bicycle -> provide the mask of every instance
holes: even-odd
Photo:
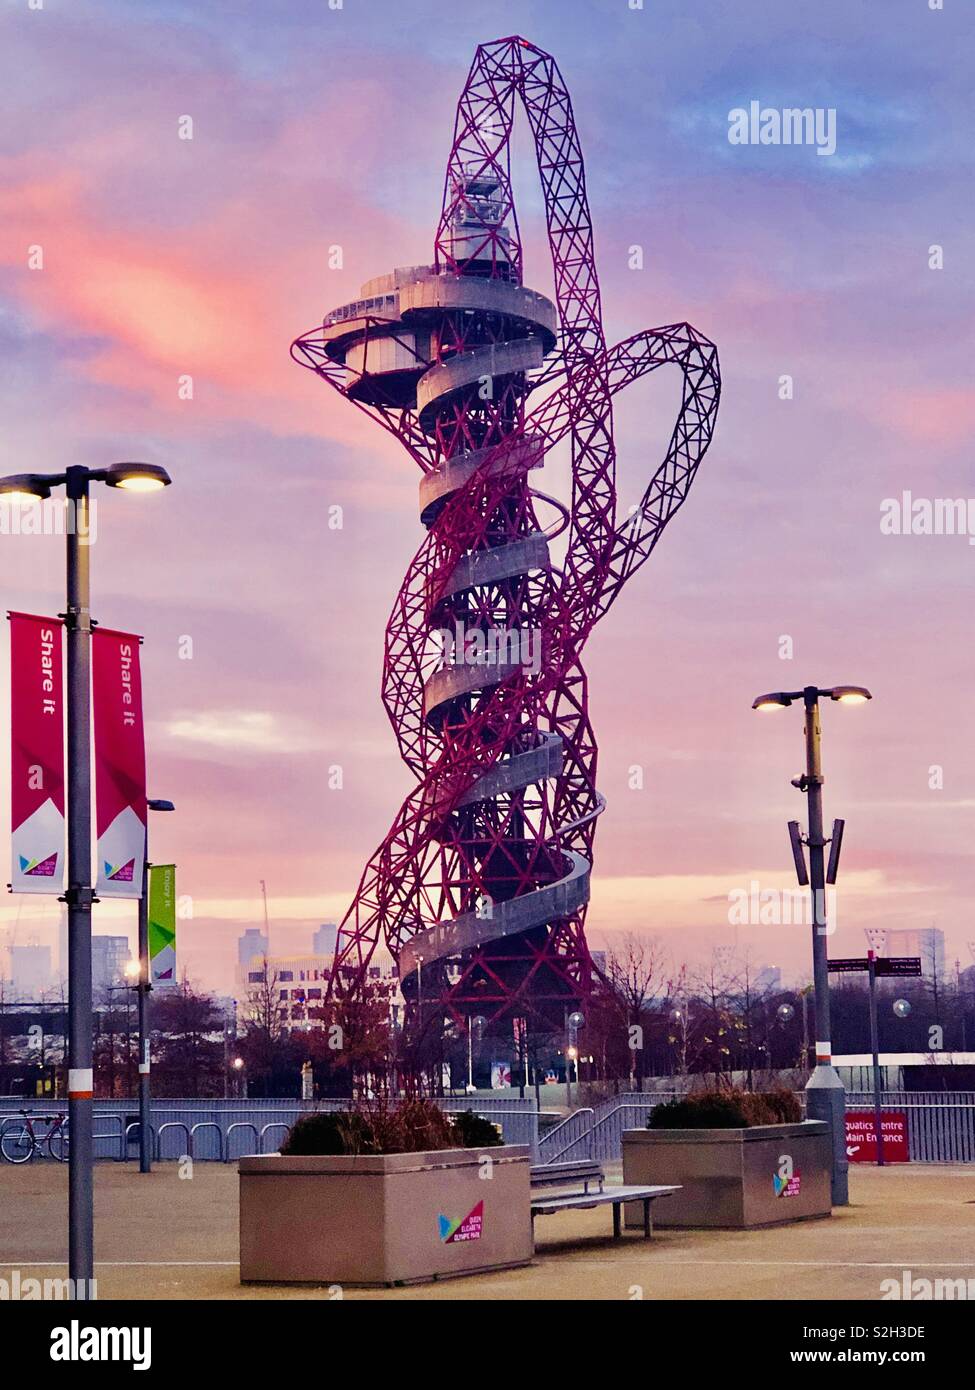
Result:
[[[24,1119],[18,1123],[11,1120],[4,1121],[0,1133],[0,1153],[6,1161],[15,1164],[26,1163],[46,1146],[49,1156],[62,1163],[69,1160],[69,1136],[67,1119],[64,1113],[36,1116],[23,1109],[20,1114]],[[38,1135],[34,1128],[34,1119],[42,1123],[50,1123],[50,1127],[46,1134]]]

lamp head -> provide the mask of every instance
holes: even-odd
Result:
[[[873,698],[870,691],[864,687],[849,685],[834,686],[830,693],[830,698],[835,701],[846,704],[861,704]]]
[[[171,484],[171,479],[165,469],[158,465],[136,461],[127,461],[110,464],[104,471],[104,481],[110,486],[134,492],[146,492],[159,490]]]
[[[25,473],[12,475],[0,479],[0,495],[10,500],[30,503],[49,498],[51,494],[50,486],[44,478],[34,474]]]
[[[758,697],[753,701],[752,710],[768,710],[788,707],[792,702],[793,697],[785,692],[772,692]]]

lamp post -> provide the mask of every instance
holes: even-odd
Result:
[[[176,809],[170,800],[147,798],[147,809],[143,864],[142,891],[138,907],[138,945],[139,967],[138,985],[139,1081],[139,1131],[140,1173],[151,1172],[151,1125],[149,997],[152,987],[150,973],[148,927],[149,859],[148,811],[171,812]]]
[[[233,1064],[237,1078],[236,1093],[239,1098],[247,1098],[247,1081],[244,1073],[245,1065],[244,1059],[239,1056],[234,1059]]]
[[[567,1043],[565,1051],[566,1081],[566,1107],[571,1110],[572,1100],[571,1086],[572,1082],[571,1073],[573,1062],[577,1070],[575,1078],[578,1092],[579,1082],[578,1060],[579,1050],[577,1044],[579,1031],[585,1024],[585,1017],[580,1011],[574,1011],[566,1017],[566,1029]]]
[[[808,1117],[825,1121],[830,1125],[832,1153],[832,1205],[848,1205],[848,1164],[845,1129],[845,1093],[841,1079],[832,1064],[827,940],[828,928],[825,898],[826,882],[835,882],[842,825],[834,833],[828,873],[824,856],[826,842],[823,832],[820,697],[844,704],[858,704],[873,698],[865,687],[844,685],[826,689],[810,685],[799,691],[769,693],[753,700],[753,710],[781,709],[801,700],[805,711],[804,724],[806,756],[806,771],[792,783],[807,796],[808,831],[804,842],[809,851],[809,871],[807,876],[798,827],[790,827],[797,872],[801,886],[809,885],[811,896],[816,1065],[806,1085]]]
[[[69,1232],[69,1280],[74,1299],[88,1299],[94,1275],[93,1226],[93,1040],[91,918],[94,896],[91,878],[90,659],[91,626],[90,607],[89,504],[90,483],[99,482],[128,491],[149,491],[164,487],[172,481],[161,466],[138,462],[117,462],[99,470],[73,464],[58,474],[17,474],[0,479],[0,496],[32,503],[49,498],[53,488],[64,486],[70,512],[66,526],[66,607],[67,839],[68,886],[64,898],[68,911],[68,980]]]
[[[474,1031],[477,1031],[478,1043],[480,1044],[483,1028],[486,1021],[484,1017],[480,1015],[468,1016],[467,1040],[468,1044],[468,1071],[467,1094],[473,1094],[475,1089],[473,1082],[473,1063],[474,1059],[473,1042]]]

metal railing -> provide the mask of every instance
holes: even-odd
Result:
[[[538,1144],[538,1162],[542,1164],[554,1163],[564,1158],[571,1153],[572,1157],[580,1159],[583,1155],[575,1151],[582,1142],[588,1140],[588,1150],[584,1156],[591,1159],[593,1157],[591,1140],[595,1118],[594,1110],[588,1107],[584,1107],[571,1114],[541,1137]]]
[[[188,1155],[199,1161],[231,1162],[245,1153],[274,1151],[298,1116],[309,1111],[343,1109],[350,1103],[340,1098],[305,1103],[292,1099],[216,1100],[175,1099],[154,1101],[152,1108],[152,1146],[157,1159],[168,1160]],[[449,1115],[468,1109],[500,1126],[505,1143],[529,1145],[534,1162],[547,1163],[585,1157],[613,1163],[621,1158],[623,1130],[645,1127],[650,1109],[673,1096],[673,1091],[627,1093],[573,1112],[539,1137],[539,1122],[554,1113],[537,1109],[533,1099],[446,1097],[438,1102]],[[883,1107],[906,1113],[910,1160],[922,1163],[975,1163],[975,1092],[908,1092],[897,1090],[883,1093]],[[95,1102],[95,1157],[124,1162],[137,1156],[133,1136],[138,1130],[135,1100]],[[48,1099],[4,1098],[0,1100],[0,1127],[17,1120],[24,1109],[36,1118],[60,1108]],[[860,1090],[847,1092],[847,1108],[853,1113],[872,1112],[873,1094]]]
[[[904,1112],[907,1119],[909,1161],[931,1163],[975,1163],[975,1092],[922,1092],[884,1091],[881,1097],[882,1109]],[[863,1091],[847,1093],[847,1109],[852,1113],[873,1113],[873,1094]]]

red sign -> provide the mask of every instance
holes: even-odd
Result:
[[[11,718],[12,740],[11,769],[11,817],[13,848],[12,891],[61,894],[64,880],[65,802],[64,719],[62,661],[62,624],[61,620],[11,612]]]
[[[95,800],[98,867],[96,887],[99,897],[141,897],[146,823],[146,777],[141,680],[138,636],[97,627],[92,637],[92,679],[95,761]]]
[[[851,1163],[877,1163],[877,1149],[874,1112],[847,1112],[846,1116],[846,1141],[847,1155]],[[909,1162],[907,1117],[906,1112],[883,1110],[881,1114],[884,1163]]]

